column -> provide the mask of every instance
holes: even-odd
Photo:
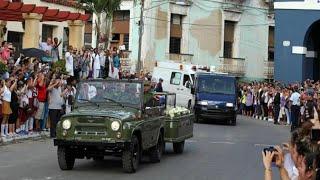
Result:
[[[42,14],[32,13],[28,13],[30,14],[23,13],[23,17],[25,21],[25,29],[23,39],[23,43],[22,47],[25,48],[39,48],[39,27],[40,21],[42,18]]]
[[[6,27],[7,22],[2,20],[0,20],[0,44],[3,42],[4,38],[6,32],[4,32],[4,28]]]
[[[83,39],[84,34],[83,31],[84,24],[83,21],[79,20],[73,20],[75,21],[70,21],[68,22],[69,30],[69,46],[70,44],[73,48],[77,48],[77,50],[81,49],[82,48],[84,44],[82,43],[84,42]]]

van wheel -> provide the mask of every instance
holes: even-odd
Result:
[[[183,142],[173,143],[173,149],[176,154],[182,154],[184,150],[184,147],[185,141],[181,141]]]
[[[123,170],[128,173],[135,173],[138,168],[138,164],[139,166],[141,152],[140,148],[140,144],[138,138],[134,135],[133,135],[130,149],[126,150],[123,151],[122,156],[122,162]]]
[[[72,170],[74,166],[75,161],[75,157],[74,156],[70,150],[71,149],[66,147],[60,146],[58,146],[58,152],[57,150],[58,160],[59,166],[61,170]]]
[[[236,124],[236,116],[231,120],[230,121],[230,125],[235,126],[236,126],[237,122]]]
[[[199,123],[200,121],[199,117],[196,113],[194,116],[195,116],[194,121],[195,123]]]

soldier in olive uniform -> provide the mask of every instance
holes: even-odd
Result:
[[[144,84],[144,107],[153,107],[154,103],[154,95],[152,91],[152,87],[150,82],[149,81],[145,81]]]

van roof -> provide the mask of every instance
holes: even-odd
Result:
[[[197,72],[196,75],[199,76],[207,75],[212,76],[220,76],[231,77],[235,78],[235,76],[233,76],[227,73],[223,73],[213,72]]]

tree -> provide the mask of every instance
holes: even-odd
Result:
[[[96,44],[96,48],[97,46],[98,48],[100,39],[102,39],[102,36],[105,36],[105,45],[107,46],[109,42],[109,37],[112,23],[112,19],[114,12],[120,9],[120,7],[122,0],[78,0],[78,1],[81,5],[82,9],[86,9],[85,10],[94,14],[97,16],[97,20],[93,23],[95,23],[97,41]],[[105,29],[102,29],[101,25],[102,25],[102,23],[101,19],[104,14],[105,16],[106,25]]]

